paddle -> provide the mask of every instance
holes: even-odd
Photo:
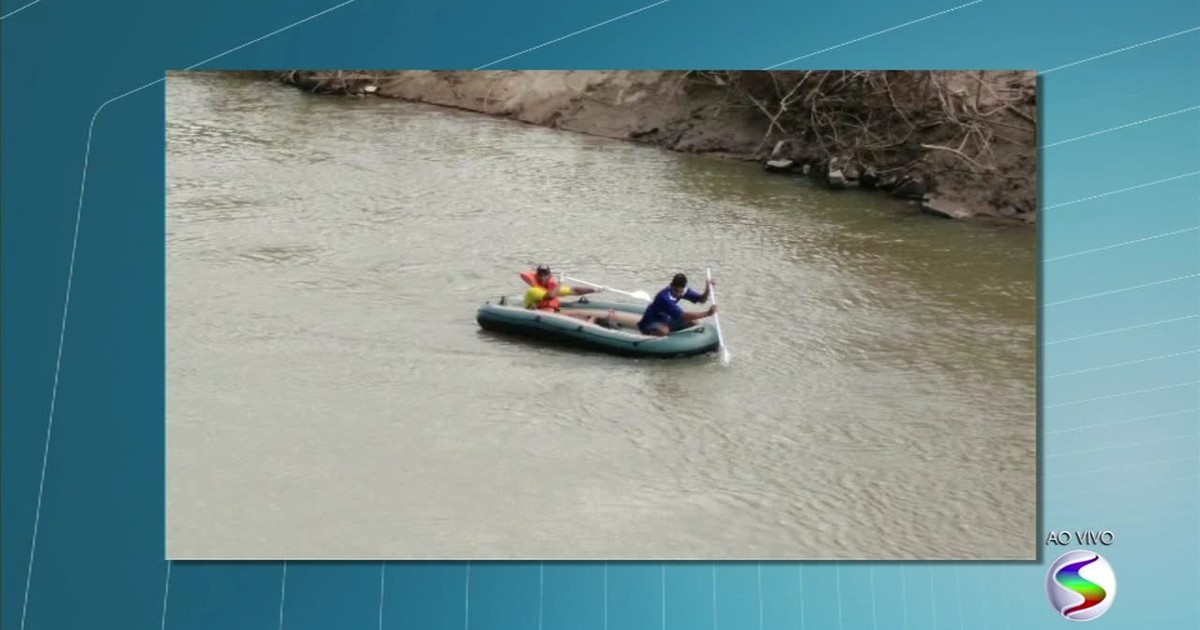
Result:
[[[651,296],[644,291],[638,290],[639,291],[628,292],[596,284],[576,278],[568,277],[564,275],[563,280],[581,284],[597,289],[601,289],[615,293],[628,296],[643,301],[648,302],[652,301]]]
[[[719,346],[721,350],[721,363],[728,364],[730,359],[730,355],[728,350],[725,346],[719,320],[719,315],[714,313],[713,316],[714,327],[717,331]],[[715,288],[712,283],[712,278],[711,269],[706,269],[708,283],[708,287],[714,308],[717,305],[717,298]]]

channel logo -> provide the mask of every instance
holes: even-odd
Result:
[[[1111,607],[1116,595],[1116,580],[1114,571],[1106,559],[1092,551],[1076,550],[1064,554],[1054,561],[1047,574],[1047,595],[1056,612],[1066,619],[1080,622],[1094,620],[1106,613]]]

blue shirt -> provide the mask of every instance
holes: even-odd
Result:
[[[676,298],[672,293],[669,286],[658,292],[651,304],[647,307],[639,324],[640,328],[659,323],[672,324],[684,316],[684,310],[679,304],[679,299],[685,299],[694,303],[702,303],[704,295],[688,287],[682,298]]]

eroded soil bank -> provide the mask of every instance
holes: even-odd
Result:
[[[911,202],[913,206],[936,216],[1008,224],[1032,224],[1037,222],[1037,90],[1033,72],[665,71],[292,71],[273,73],[273,78],[314,93],[393,98],[465,110],[562,130],[653,145],[668,150],[760,161],[769,173],[809,175],[834,188],[873,188]]]

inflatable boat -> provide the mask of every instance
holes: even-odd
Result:
[[[700,320],[692,327],[661,337],[642,335],[636,327],[645,306],[591,300],[582,296],[579,300],[563,301],[559,312],[525,309],[520,298],[501,298],[497,303],[487,302],[477,312],[477,323],[485,330],[544,340],[569,346],[623,356],[668,358],[689,357],[715,351],[719,348],[718,332],[704,320]]]

